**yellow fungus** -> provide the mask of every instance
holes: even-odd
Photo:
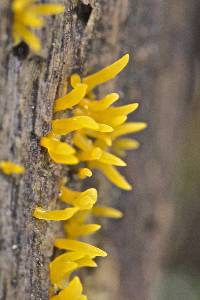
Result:
[[[114,208],[106,206],[96,206],[92,209],[92,213],[95,217],[99,217],[116,218],[122,218],[123,214],[122,212]]]
[[[92,188],[85,190],[86,191],[80,193],[75,197],[70,198],[68,197],[63,197],[63,194],[61,194],[60,199],[64,202],[70,205],[72,205],[79,208],[81,210],[86,210],[91,209],[96,202],[97,200],[97,190],[93,188]]]
[[[105,97],[99,100],[93,101],[91,101],[87,103],[89,110],[93,111],[94,112],[103,111],[107,109],[111,105],[119,99],[119,94],[115,93],[112,93],[105,96]]]
[[[74,191],[64,186],[61,186],[60,194],[59,196],[61,200],[67,203],[69,202],[67,201],[71,201],[69,203],[74,200],[74,198],[78,197],[80,194],[80,192]]]
[[[78,226],[87,225],[91,225],[89,224],[85,224],[87,218],[91,216],[91,210],[79,210],[71,219],[66,221],[64,225],[64,229],[66,234],[67,234],[67,229],[68,227],[73,229],[73,225],[76,224]],[[71,239],[75,237],[68,236],[68,238],[70,238]],[[72,230],[73,232],[74,234],[74,230]],[[88,234],[90,234],[89,231]],[[91,233],[92,235],[92,232]]]
[[[53,269],[50,264],[50,279],[51,283],[56,285],[61,288],[62,288],[62,282],[64,278],[68,276],[71,272],[75,271],[78,266],[79,265],[75,262],[67,261],[69,262],[59,263],[58,262],[57,266],[54,265]]]
[[[122,116],[126,116],[137,109],[138,105],[138,103],[132,103],[134,104],[130,104],[122,106],[116,107],[112,107],[108,108],[100,114],[97,112],[91,114],[91,115],[95,120],[99,122],[103,122],[103,123],[112,118]]]
[[[101,163],[101,162],[96,161],[90,163],[90,167],[93,168],[99,169],[111,182],[120,188],[126,190],[131,190],[132,188],[131,186],[126,180],[118,171],[114,166],[106,164]]]
[[[83,256],[78,259],[77,259],[74,261],[58,261],[57,263],[50,267],[50,279],[53,285],[54,284],[58,286],[58,287],[62,289],[63,288],[66,286],[66,280],[70,277],[71,273],[77,270],[78,269],[85,267],[96,267],[97,265],[93,259],[89,256],[87,256],[81,255]]]
[[[96,224],[79,224],[76,222],[70,221],[72,222],[67,222],[64,227],[67,234],[69,238],[73,239],[81,236],[90,235],[94,233],[100,229],[101,227],[100,225]]]
[[[139,146],[140,145],[138,141],[134,139],[124,138],[120,139],[118,139],[113,142],[113,147],[119,148],[124,150],[128,150],[137,149]]]
[[[96,139],[94,143],[94,146],[96,146],[102,149],[102,151],[107,150],[108,149],[108,145],[105,143],[106,142],[101,139]]]
[[[52,297],[52,299],[50,300],[66,300],[64,299],[71,300],[80,300],[82,295],[82,289],[83,291],[82,285],[79,278],[76,276],[70,281],[69,285],[60,292],[59,293],[57,296]]]
[[[91,197],[90,195],[81,195],[81,196],[74,199],[73,204],[73,205],[77,207],[81,210],[86,210],[91,209],[96,202],[96,199]]]
[[[21,19],[21,23],[25,26],[31,26],[33,28],[40,28],[44,25],[44,21],[41,17],[36,15],[36,14],[33,13],[33,11],[26,11],[25,13],[25,11],[20,14]],[[18,17],[16,15],[16,20],[19,21],[20,21]]]
[[[99,127],[98,131],[100,132],[107,133],[113,132],[113,128],[109,125],[104,124],[102,123],[98,123]]]
[[[19,23],[15,23],[13,26],[13,37],[16,43],[20,43],[19,42],[21,39],[28,44],[31,49],[36,52],[40,52],[41,48],[41,44],[39,38],[33,33],[29,30],[24,25]]]
[[[82,296],[78,299],[81,300],[87,300],[88,299],[86,295],[80,295]]]
[[[65,142],[61,142],[58,140],[52,138],[46,137],[42,137],[40,140],[40,145],[55,153],[60,154],[66,155],[69,154],[73,154],[75,153],[75,149],[67,143]]]
[[[77,153],[77,158],[81,161],[86,161],[99,160],[101,157],[103,152],[100,147],[96,147],[94,148],[90,151],[86,152],[82,151],[84,152]]]
[[[99,85],[114,78],[114,77],[124,69],[127,64],[129,60],[129,56],[130,55],[126,54],[114,63],[103,69],[95,73],[84,78],[83,79],[83,83],[87,84],[88,86],[88,92],[90,91],[98,85]]]
[[[70,78],[70,82],[72,87],[75,88],[77,84],[80,84],[81,83],[81,79],[79,75],[77,74],[73,74]]]
[[[92,175],[92,171],[90,169],[86,168],[81,168],[79,169],[77,174],[80,179],[84,179],[88,177],[91,177]]]
[[[126,163],[122,160],[113,154],[109,153],[110,152],[103,151],[101,156],[99,160],[101,162],[105,164],[113,165],[118,166],[126,166]]]
[[[139,132],[147,127],[147,124],[143,122],[130,122],[122,125],[118,128],[116,128],[114,132],[111,133],[111,135],[112,139],[116,139],[117,137],[131,133]]]
[[[112,145],[112,150],[120,157],[126,157],[127,155],[126,151],[119,148],[117,148],[113,146]]]
[[[84,254],[80,252],[76,251],[77,252],[67,252],[58,256],[52,261],[51,260],[50,267],[50,271],[55,266],[60,263],[71,262],[76,261],[82,258],[83,256],[84,258]]]
[[[129,150],[134,150],[139,148],[140,144],[137,140],[133,139],[123,138],[122,139],[118,139],[114,140],[112,146],[112,150],[118,155],[122,157],[125,157],[126,155],[126,151]]]
[[[29,1],[30,3],[30,0],[13,0],[12,5],[12,9],[17,10],[15,11],[23,9],[26,5]]]
[[[95,138],[101,140],[105,142],[107,146],[111,146],[112,144],[112,140],[110,136],[105,133],[96,132],[91,130],[86,130],[85,133],[90,137]]]
[[[101,256],[103,257],[107,256],[107,253],[104,251],[94,246],[87,243],[82,242],[74,240],[68,239],[57,239],[54,244],[57,248],[62,249],[81,252],[91,257],[97,256]]]
[[[70,108],[74,107],[73,106],[78,104],[85,95],[86,94],[87,86],[86,84],[79,84],[70,92],[64,96],[55,100],[54,108],[54,112],[56,112]]]
[[[93,144],[91,140],[89,139],[83,134],[76,132],[73,137],[73,144],[77,147],[84,151],[89,151],[93,149]]]
[[[110,125],[111,126],[113,127],[111,128],[115,128],[125,123],[127,119],[127,116],[123,115],[121,116],[111,117],[107,117],[105,120],[104,118],[104,122]]]
[[[41,50],[41,44],[39,38],[29,29],[39,28],[43,27],[44,23],[42,16],[55,15],[64,12],[65,7],[61,4],[39,4],[35,1],[21,0],[13,0],[12,2],[13,22],[12,33],[15,44],[22,40],[26,42],[33,51],[38,52]]]
[[[60,4],[52,4],[54,3],[50,4],[46,3],[47,4],[38,4],[33,6],[35,7],[32,7],[32,11],[37,14],[39,15],[46,16],[58,14],[63,13],[65,9],[64,5]]]
[[[97,267],[97,265],[94,261],[90,256],[86,256],[78,260],[77,261],[77,270],[78,268],[87,267]]]
[[[112,116],[127,115],[133,112],[138,108],[139,104],[137,103],[134,103],[126,105],[117,107],[111,107],[105,110],[105,116],[111,117]]]
[[[79,209],[78,207],[71,208],[67,208],[62,210],[47,210],[40,207],[36,207],[33,213],[33,216],[39,219],[46,220],[52,220],[56,221],[67,220],[71,218]]]
[[[16,174],[23,174],[25,171],[24,167],[18,164],[14,163],[10,161],[0,161],[0,168],[3,172],[4,173],[7,175]]]
[[[50,279],[52,284],[55,284],[61,287],[63,279],[67,277],[72,271],[75,271],[78,266],[78,263],[75,261],[78,261],[85,256],[83,255],[85,254],[75,251],[77,252],[68,252],[58,256],[50,263]]]
[[[76,116],[78,117],[74,117],[66,119],[61,119],[53,120],[52,123],[52,130],[55,134],[59,134],[64,135],[76,130],[83,129],[81,128],[86,128],[96,130],[100,129],[98,123],[94,121],[91,117],[85,116]]]
[[[84,151],[77,154],[78,159],[81,161],[96,161],[96,160],[105,164],[107,164],[119,166],[126,166],[126,163],[115,155],[105,151],[102,151],[100,147],[96,147],[92,150],[87,152],[84,152]]]
[[[62,164],[73,165],[78,163],[79,161],[76,156],[72,154],[70,155],[68,155],[58,154],[53,151],[49,150],[49,154],[53,161],[55,161],[57,163]]]

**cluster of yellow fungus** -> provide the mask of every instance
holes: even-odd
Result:
[[[75,74],[71,76],[71,83],[72,87],[71,91],[61,98],[56,99],[54,106],[54,110],[55,116],[52,122],[52,131],[45,137],[41,139],[41,146],[46,147],[50,156],[55,163],[68,164],[72,164],[85,163],[87,167],[79,171],[79,177],[91,176],[91,169],[98,169],[115,185],[125,190],[131,190],[131,186],[119,172],[116,167],[122,167],[126,166],[126,162],[120,158],[125,156],[127,150],[138,149],[139,143],[135,139],[125,138],[122,136],[142,130],[146,127],[146,123],[142,122],[127,122],[127,116],[138,108],[138,103],[134,103],[121,106],[112,106],[119,98],[118,93],[111,93],[98,100],[95,97],[93,89],[99,85],[115,77],[127,64],[130,56],[126,54],[116,62],[96,73],[81,79],[79,75]],[[72,136],[72,146],[65,141],[65,137],[69,132]],[[66,113],[71,114],[63,118],[59,117],[61,110],[63,115]]]
[[[99,169],[112,182],[117,186],[125,190],[130,190],[131,186],[115,167],[127,165],[120,157],[124,157],[127,150],[138,148],[139,144],[136,140],[127,138],[122,138],[123,135],[140,131],[146,127],[146,123],[138,122],[126,122],[128,114],[136,110],[139,104],[135,103],[116,107],[110,106],[119,99],[119,95],[115,93],[108,94],[100,100],[95,99],[93,89],[97,86],[115,77],[127,64],[130,56],[127,54],[120,59],[108,67],[94,74],[82,79],[77,74],[71,75],[71,91],[63,97],[55,100],[54,109],[54,118],[52,122],[52,129],[48,135],[41,138],[40,143],[42,147],[46,148],[51,159],[58,164],[75,165],[80,164],[77,174],[80,179],[92,176],[91,168]],[[83,300],[88,298],[82,294],[82,286],[78,277],[73,278],[73,272],[84,267],[96,267],[95,257],[99,256],[104,257],[108,254],[100,249],[83,241],[77,240],[98,231],[101,226],[95,223],[88,223],[88,220],[98,217],[117,218],[121,218],[122,214],[119,210],[105,206],[97,206],[97,190],[92,187],[82,192],[72,190],[62,184],[60,191],[59,198],[67,206],[63,209],[57,210],[47,210],[41,207],[37,207],[32,215],[39,219],[57,221],[64,221],[64,231],[66,236],[61,239],[56,239],[54,243],[55,247],[64,251],[50,263],[50,271],[51,291],[50,300]],[[71,143],[66,142],[66,134],[70,134]]]
[[[60,210],[46,210],[40,207],[36,208],[33,214],[38,219],[58,221],[65,221],[64,226],[64,231],[66,235],[66,238],[58,239],[55,240],[54,245],[57,249],[65,250],[65,252],[56,257],[50,264],[50,279],[52,287],[51,289],[52,295],[50,296],[50,300],[68,299],[70,300],[83,299],[87,299],[87,297],[82,295],[82,287],[79,278],[75,277],[70,281],[72,273],[83,267],[96,267],[95,258],[99,256],[102,257],[108,256],[106,252],[90,244],[78,240],[76,239],[90,235],[98,231],[102,227],[98,224],[88,223],[87,220],[93,218],[99,217],[116,218],[121,218],[122,214],[119,210],[105,206],[96,206],[97,196],[97,191],[93,188],[88,189],[83,192],[74,191],[63,185],[61,188],[59,197],[61,201],[65,203],[67,207]]]
[[[87,298],[86,296],[82,294],[82,289],[83,291],[82,285],[79,278],[76,275],[70,282],[68,286],[57,295],[52,297],[51,300],[62,300],[66,299],[73,300],[87,300]]]
[[[43,16],[46,16],[58,14],[64,12],[65,7],[61,4],[52,4],[54,3],[43,4],[39,3],[35,0],[13,0],[12,3],[13,20],[12,33],[14,41],[16,44],[22,41],[26,42],[27,44],[33,51],[38,52],[41,50],[41,43],[38,37],[30,29],[41,29],[44,25],[44,21]]]

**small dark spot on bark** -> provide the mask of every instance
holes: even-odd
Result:
[[[11,198],[10,207],[11,213],[13,220],[16,220],[17,214],[18,201],[19,193],[19,186],[17,185],[13,185],[12,187]]]
[[[31,140],[35,140],[37,137],[34,131],[31,131],[30,134],[30,138]]]
[[[147,218],[144,224],[144,227],[146,231],[150,232],[155,231],[158,227],[158,225],[155,219],[151,216],[152,217]]]
[[[19,60],[23,60],[26,59],[29,53],[29,49],[28,45],[24,42],[19,43],[21,44],[16,45],[13,49],[13,55],[17,57]]]
[[[21,124],[22,116],[21,111],[19,111],[18,114],[18,125],[17,123],[18,127],[17,125],[18,128],[17,128],[19,132],[22,130]]]
[[[14,277],[11,281],[11,285],[15,288],[17,287],[17,279],[15,278]]]
[[[74,175],[76,174],[76,170],[73,168],[69,169],[69,170],[67,174],[68,179],[69,181],[73,181],[74,179]]]
[[[37,101],[39,86],[39,80],[38,78],[33,81],[33,87],[31,95],[32,101],[32,130],[34,133],[36,119],[37,115],[36,109],[37,107]]]
[[[55,38],[55,35],[53,30],[53,32],[51,41],[51,45],[49,50],[47,59],[46,60],[46,67],[47,65],[46,70],[44,77],[44,78],[45,83],[48,79],[49,73],[49,66],[50,68],[53,52],[53,42]]]
[[[11,153],[14,154],[15,154],[15,146],[12,142],[12,144],[10,148]]]
[[[75,10],[77,15],[80,20],[81,21],[86,25],[90,17],[92,10],[92,8],[90,4],[87,5],[82,3],[83,2],[79,2]]]

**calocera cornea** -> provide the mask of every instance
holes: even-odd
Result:
[[[1,162],[0,160],[0,168],[4,174],[8,175],[15,174],[23,174],[25,172],[25,168],[22,165],[14,163],[15,162],[10,161],[6,161],[2,160]]]
[[[50,157],[55,163],[80,166],[76,174],[78,178],[83,179],[92,176],[92,169],[98,169],[115,185],[120,188],[126,190],[131,190],[132,186],[127,181],[118,171],[117,167],[125,167],[126,163],[123,159],[126,155],[127,150],[137,149],[140,143],[135,139],[124,137],[129,134],[138,132],[146,128],[147,124],[144,122],[127,122],[128,115],[133,112],[139,107],[138,103],[134,103],[120,106],[113,106],[119,99],[119,93],[111,93],[100,99],[96,99],[94,90],[97,86],[106,82],[112,79],[123,70],[129,60],[129,55],[126,54],[116,62],[94,74],[82,78],[77,74],[73,74],[70,79],[72,89],[65,95],[55,100],[54,107],[55,116],[52,121],[52,128],[50,133],[46,137],[42,137],[39,144],[46,149]],[[67,206],[60,210],[50,210],[39,207],[36,208],[33,214],[36,218],[55,221],[64,221],[64,227],[65,237],[55,240],[54,246],[63,251],[63,253],[55,258],[50,264],[50,280],[54,291],[50,298],[52,300],[61,300],[65,299],[74,300],[84,300],[88,298],[82,294],[82,286],[78,277],[71,278],[74,272],[83,267],[96,267],[95,257],[99,256],[104,257],[108,255],[105,251],[78,239],[96,233],[101,227],[98,223],[87,223],[87,219],[103,217],[117,219],[123,216],[122,212],[114,208],[107,206],[97,205],[97,190],[92,187],[82,192],[72,190],[63,184],[61,184],[59,198]],[[57,113],[61,111],[67,111],[70,110],[70,117],[66,118],[59,118]],[[71,139],[71,144],[65,142],[65,137],[70,133]]]
[[[36,0],[12,0],[12,11],[13,15],[12,34],[15,45],[22,41],[23,41],[35,52],[41,52],[41,44],[40,40],[37,36],[32,30],[39,29],[45,25],[43,17],[63,13],[65,9],[64,5],[60,4],[52,3],[40,3]]]
[[[55,100],[54,108],[54,112],[65,111],[70,110],[71,114],[70,118],[54,118],[52,121],[52,131],[51,131],[48,144],[43,142],[47,137],[41,138],[41,145],[47,148],[50,156],[56,163],[67,164],[75,164],[84,163],[88,169],[98,169],[114,184],[120,188],[126,190],[131,190],[131,186],[124,177],[119,172],[117,167],[125,167],[126,163],[122,158],[126,156],[127,151],[139,148],[139,142],[134,139],[123,137],[129,134],[138,132],[146,128],[147,124],[144,122],[127,122],[128,115],[133,112],[139,107],[139,103],[135,103],[119,106],[113,106],[119,99],[119,93],[111,93],[100,99],[96,99],[94,90],[97,86],[106,82],[114,78],[118,73],[122,71],[129,61],[129,55],[126,54],[116,62],[105,68],[97,72],[82,79],[78,74],[72,74],[71,79],[72,90],[65,95]],[[68,133],[72,134],[72,145],[70,149],[68,143],[59,142],[59,139],[64,138]],[[65,149],[65,143],[68,149]],[[55,144],[57,138],[57,145]]]

